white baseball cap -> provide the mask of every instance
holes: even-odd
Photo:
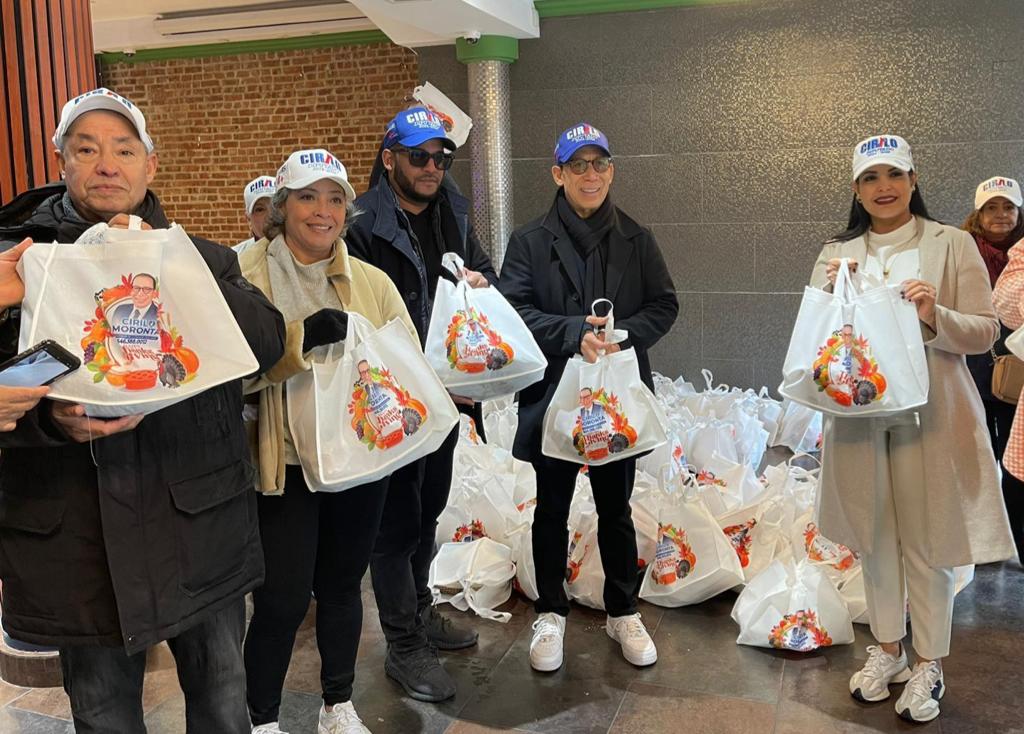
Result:
[[[1004,197],[1020,208],[1024,202],[1020,186],[1015,179],[1004,177],[993,177],[983,182],[977,187],[975,197],[975,209],[980,210],[988,200],[997,197]]]
[[[147,133],[145,118],[137,106],[126,98],[106,88],[99,88],[83,94],[67,102],[62,109],[60,121],[51,140],[58,150],[62,150],[64,138],[77,118],[89,111],[106,110],[118,113],[127,118],[134,126],[147,151],[151,153],[154,148],[153,141]]]
[[[914,167],[910,146],[902,137],[891,135],[880,135],[868,138],[857,144],[854,148],[852,163],[852,177],[854,181],[867,169],[880,164],[887,164],[909,173]]]
[[[310,149],[293,152],[277,172],[276,182],[277,189],[285,188],[293,190],[306,187],[322,179],[330,179],[339,184],[345,192],[347,200],[351,201],[355,199],[355,192],[348,180],[346,170],[343,164],[329,152],[323,149]]]
[[[276,191],[275,178],[268,176],[259,176],[248,183],[243,192],[246,214],[250,216],[256,203],[260,198],[272,197]]]

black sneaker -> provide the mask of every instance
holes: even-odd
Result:
[[[478,634],[475,630],[467,628],[457,624],[447,617],[439,612],[437,608],[431,605],[425,608],[420,614],[429,642],[439,650],[457,650],[467,648],[477,644]]]
[[[399,652],[389,647],[385,663],[385,674],[402,686],[408,696],[416,700],[428,702],[440,702],[453,697],[456,692],[455,682],[440,664],[435,649],[430,646],[411,651]]]

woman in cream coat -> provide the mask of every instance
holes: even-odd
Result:
[[[996,561],[1012,556],[1013,549],[981,403],[963,356],[986,351],[999,333],[986,268],[970,235],[930,219],[921,196],[908,143],[897,136],[877,136],[858,143],[853,153],[853,201],[848,229],[824,246],[811,278],[811,286],[830,289],[841,259],[847,258],[868,282],[901,283],[903,297],[916,306],[926,350],[930,385],[929,400],[923,407],[888,418],[831,418],[825,423],[819,523],[824,536],[852,547],[862,554],[871,631],[881,645],[869,647],[867,664],[849,680],[851,695],[866,702],[887,700],[891,683],[908,683],[895,705],[898,715],[913,722],[935,719],[944,687],[940,659],[948,655],[953,606],[955,566]],[[905,600],[909,597],[917,663],[911,670],[902,642],[906,634]]]
[[[257,406],[256,421],[248,423],[258,470],[258,512],[266,569],[265,584],[254,592],[254,612],[245,642],[247,693],[254,734],[284,734],[278,722],[282,689],[297,631],[310,605],[311,591],[316,596],[316,638],[321,660],[322,705],[319,718],[318,734],[367,734],[350,701],[362,622],[361,581],[367,569],[383,511],[388,478],[335,493],[313,492],[308,488],[285,419],[285,395],[289,378],[310,368],[309,350],[345,339],[349,312],[357,312],[378,327],[398,318],[415,338],[415,331],[399,293],[385,272],[349,256],[343,236],[353,212],[354,193],[342,165],[328,151],[314,150],[293,153],[279,171],[266,236],[240,255],[241,269],[251,283],[262,290],[286,318],[285,355],[265,373],[246,383],[248,402]]]

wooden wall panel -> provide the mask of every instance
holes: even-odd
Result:
[[[22,191],[56,179],[58,171],[52,155],[51,139],[62,106],[69,99],[98,86],[93,52],[89,0],[0,0],[0,154],[0,202],[6,202]]]

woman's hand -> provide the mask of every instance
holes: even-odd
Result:
[[[826,275],[830,284],[835,285],[835,281],[841,264],[841,259],[835,258],[826,262]],[[857,261],[851,259],[848,262],[848,266],[851,272],[856,272],[858,265]]]
[[[467,268],[463,268],[462,273],[463,279],[467,281],[468,285],[472,288],[485,288],[489,286],[489,283],[485,277],[480,272],[470,270]]]
[[[18,263],[24,251],[33,244],[31,238],[26,238],[17,245],[0,254],[0,309],[20,304],[24,297],[24,285],[16,269]]]
[[[901,282],[901,294],[904,299],[913,303],[916,307],[919,320],[936,331],[935,313],[936,299],[937,292],[934,286],[921,280],[910,279]]]
[[[14,387],[0,386],[0,431],[7,432],[15,429],[17,421],[28,411],[35,407],[39,400],[49,392],[49,387]]]

